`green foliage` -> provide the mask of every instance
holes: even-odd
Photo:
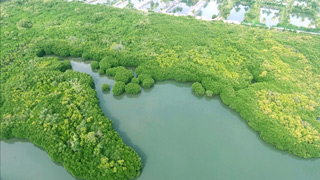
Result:
[[[119,51],[124,49],[123,45],[121,44],[113,44],[111,47],[112,50],[115,51]]]
[[[33,25],[34,24],[30,21],[25,19],[21,19],[17,24],[17,28],[21,30],[22,29],[28,29],[32,27]]]
[[[196,95],[203,96],[205,94],[205,90],[201,84],[202,83],[196,82],[192,84],[192,90]]]
[[[98,73],[101,75],[105,74],[105,70],[101,69],[100,70],[99,68]]]
[[[115,67],[119,66],[119,60],[116,58],[111,56],[107,56],[105,57],[101,60],[105,63],[109,63],[111,67]]]
[[[154,84],[154,79],[150,78],[144,78],[144,81],[143,79],[142,84],[143,88],[151,88]]]
[[[62,61],[62,62],[59,69],[60,71],[64,72],[68,69],[72,69],[72,67],[70,61]]]
[[[120,137],[112,127],[112,121],[106,118],[98,105],[99,101],[96,97],[96,92],[93,88],[93,80],[89,75],[82,73],[71,71],[69,61],[61,61],[57,58],[36,58],[18,59],[3,68],[4,72],[9,72],[10,68],[16,70],[2,76],[1,87],[1,98],[6,101],[1,101],[0,138],[5,139],[16,137],[28,139],[37,145],[44,148],[55,162],[62,163],[74,176],[87,179],[133,179],[139,175],[142,167],[142,163],[140,157],[135,153],[133,149],[125,145]],[[108,163],[114,162],[112,168],[107,166],[101,165],[103,162]],[[115,166],[118,170],[114,171]],[[104,84],[102,88],[106,87]]]
[[[141,92],[141,88],[139,84],[133,83],[128,83],[125,87],[125,92],[128,94],[137,94]]]
[[[92,61],[91,64],[90,64],[92,69],[95,70],[99,69],[99,62],[95,61]]]
[[[139,74],[139,76],[138,77],[141,82],[148,78],[150,78],[152,77],[148,74]]]
[[[139,84],[140,83],[140,79],[138,78],[132,78],[131,81],[131,83]]]
[[[127,83],[131,81],[131,80],[134,76],[132,71],[130,70],[125,69],[125,70],[123,69],[118,71],[117,71],[115,75],[115,80],[118,81],[123,81],[121,82]]]
[[[204,78],[206,79],[203,79],[201,83],[206,90],[208,90],[212,91],[213,95],[220,94],[222,90],[221,85],[222,87],[221,83],[220,83],[216,81],[214,81],[209,78]]]
[[[117,81],[113,87],[112,86],[112,91],[115,96],[118,96],[123,94],[125,90],[125,86],[126,86],[124,82],[120,81],[118,83]]]
[[[154,80],[151,76],[152,75],[147,74],[143,74],[143,73],[138,76],[139,79],[142,83],[142,87],[145,88],[150,88],[154,85],[155,81]],[[139,72],[139,69],[138,70]]]
[[[212,93],[214,92],[210,90],[206,90],[205,95],[207,97],[211,97],[215,94]]]
[[[115,76],[117,72],[124,71],[126,71],[126,68],[122,66],[117,67],[111,68],[106,70],[106,74],[109,76]]]
[[[71,71],[69,61],[60,61],[56,58],[42,58],[36,57],[54,54],[60,56],[82,56],[83,60],[96,60],[95,68],[105,70],[108,76],[116,76],[118,71],[127,72],[125,66],[134,66],[144,88],[153,86],[154,81],[173,80],[184,82],[200,82],[193,89],[200,95],[210,91],[221,96],[222,101],[241,115],[253,129],[259,132],[262,139],[279,149],[287,151],[300,157],[320,157],[320,124],[316,119],[320,113],[320,37],[300,33],[278,32],[255,28],[226,24],[219,22],[211,23],[186,17],[177,17],[154,13],[142,13],[126,9],[120,9],[103,6],[90,6],[81,2],[27,0],[29,1],[8,1],[1,4],[1,58],[0,138],[4,139],[16,137],[28,139],[39,146],[44,148],[55,162],[59,162],[76,177],[88,179],[133,179],[140,175],[142,164],[141,160],[132,148],[125,145],[117,133],[113,130],[111,121],[105,117],[98,104],[96,93],[92,88],[94,82],[88,75]],[[118,81],[112,89],[115,95],[121,95],[125,90],[125,82]],[[221,15],[226,17],[233,6],[232,2],[223,1]],[[120,72],[117,78],[130,82],[132,71],[128,77]],[[260,12],[256,7],[251,13]],[[251,15],[251,20],[259,17]],[[20,22],[22,16],[26,21]]]
[[[101,86],[103,92],[104,91],[109,91],[110,89],[109,84],[106,83]]]
[[[102,59],[99,63],[99,68],[105,71],[110,68],[111,68],[111,64],[105,59]]]
[[[84,53],[83,52],[82,57],[84,60],[88,60],[92,58],[91,57],[90,53]],[[46,54],[48,54],[47,52]]]

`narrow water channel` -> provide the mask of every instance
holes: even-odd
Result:
[[[113,97],[112,92],[105,94],[101,91],[101,85],[105,83],[114,84],[114,80],[105,76],[101,76],[91,70],[90,65],[82,62],[72,61],[72,66],[75,71],[86,73],[92,76],[95,82],[98,97],[100,101],[100,106],[107,117],[114,121],[114,127],[123,139],[125,143],[134,148],[143,159],[144,167],[142,174],[137,180],[191,180],[198,179],[205,180],[214,179],[225,180],[240,179],[278,180],[282,179],[299,180],[304,179],[315,180],[320,178],[320,159],[302,159],[278,150],[262,141],[255,131],[250,129],[243,119],[223,104],[218,97],[211,99],[197,97],[191,94],[191,83],[179,83],[171,81],[159,82],[150,90],[142,91],[140,95]],[[64,169],[55,170],[52,166],[44,163],[49,157],[44,158],[41,154],[37,156],[39,149],[35,147],[29,148],[17,143],[10,144],[2,142],[1,145],[9,145],[11,150],[1,152],[1,160],[11,154],[16,154],[16,158],[23,162],[27,166],[33,167],[39,173],[27,179],[49,179],[42,176],[43,172],[56,171],[48,175],[54,179],[66,179],[71,175],[62,178],[57,171],[66,173]],[[1,177],[16,177],[9,174],[24,174],[29,173],[19,167],[9,172],[1,173]],[[1,170],[11,167],[18,167],[13,165],[14,161],[7,161],[1,164]],[[44,166],[39,167],[33,164],[28,165],[28,161],[36,161]],[[29,159],[24,157],[32,154]],[[26,149],[29,153],[22,153]]]

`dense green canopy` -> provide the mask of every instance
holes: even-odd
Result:
[[[120,9],[98,5],[90,5],[79,2],[68,2],[56,0],[13,0],[1,3],[1,125],[1,139],[16,137],[25,138],[46,149],[54,161],[60,162],[75,176],[88,179],[127,179],[139,176],[142,166],[141,160],[134,150],[124,144],[122,140],[112,127],[112,122],[104,116],[98,105],[96,93],[93,89],[93,79],[88,75],[71,71],[69,62],[41,56],[53,54],[64,57],[69,56],[81,57],[103,63],[94,63],[111,75],[116,76],[117,72],[124,72],[126,66],[134,66],[142,86],[151,87],[155,81],[172,79],[183,82],[197,82],[208,92],[219,95],[223,101],[242,116],[252,128],[256,130],[265,141],[280,149],[304,158],[320,156],[320,124],[317,119],[320,115],[320,36],[273,31],[215,22],[200,21],[190,17],[176,17],[163,14],[147,13],[126,9]],[[131,82],[132,74],[121,73],[116,77],[119,81],[113,86],[120,95],[125,89],[125,82]]]

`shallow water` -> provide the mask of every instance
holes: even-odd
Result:
[[[261,8],[260,13],[260,22],[267,25],[269,27],[277,25],[279,22],[280,12],[279,10],[266,8]]]
[[[244,6],[240,4],[241,5],[235,6],[234,6],[230,13],[229,18],[228,16],[227,20],[237,21],[238,22],[242,22],[245,18],[245,12],[246,14],[249,10],[249,7],[248,6]]]
[[[72,65],[74,70],[90,74],[94,79],[101,108],[104,112],[114,123],[114,127],[127,144],[134,148],[143,159],[144,169],[138,180],[172,180],[217,179],[221,180],[228,179],[240,179],[278,180],[282,179],[299,180],[305,179],[312,180],[319,179],[320,173],[320,159],[301,159],[279,150],[263,142],[256,132],[251,129],[238,114],[232,111],[222,103],[218,97],[211,99],[197,97],[191,94],[191,83],[179,83],[171,81],[159,82],[150,90],[143,91],[140,95],[123,95],[119,97],[113,97],[112,92],[105,94],[101,91],[101,84],[108,83],[113,86],[114,80],[105,76],[99,76],[98,73],[92,72],[89,64],[72,61]],[[42,165],[44,157],[35,153],[23,153],[25,148],[14,142],[12,149],[22,149],[11,154],[19,154],[19,161],[31,161],[35,160]],[[45,165],[40,167],[30,164],[39,173],[50,171],[54,167]],[[10,173],[19,174],[25,174],[23,169],[17,168]],[[60,180],[59,173],[49,173],[50,177]],[[8,160],[1,168],[9,167],[12,162]],[[38,148],[34,147],[27,150],[38,152]],[[7,153],[0,155],[6,157]],[[24,156],[29,156],[27,160]]]

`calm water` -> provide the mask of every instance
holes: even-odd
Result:
[[[74,70],[90,74],[95,82],[100,105],[107,117],[114,121],[114,127],[127,144],[134,148],[142,158],[144,163],[144,167],[141,177],[137,180],[193,180],[198,179],[202,180],[217,179],[221,180],[238,179],[281,180],[285,179],[296,180],[315,180],[320,178],[320,159],[304,160],[278,150],[263,142],[255,132],[251,130],[241,118],[222,103],[218,98],[210,99],[196,97],[191,94],[191,83],[178,83],[170,81],[158,82],[152,90],[144,91],[139,95],[133,96],[124,95],[119,97],[114,97],[111,92],[107,94],[102,93],[100,86],[104,83],[114,84],[113,80],[104,76],[100,76],[96,73],[92,72],[89,64],[72,61]],[[40,150],[29,143],[4,144],[10,146],[11,150],[1,151],[1,158],[15,155],[19,162],[34,169],[35,175],[27,179],[44,179],[46,172],[52,179],[61,179],[60,174],[67,172],[60,166],[54,167],[47,163],[48,157],[43,157]],[[25,170],[14,165],[17,161],[9,160],[5,163],[1,163],[3,169],[11,167],[6,174],[13,176],[25,174]],[[38,162],[34,164],[28,162],[34,162]]]
[[[244,6],[240,4],[241,5],[235,6],[234,6],[230,13],[229,18],[228,16],[227,20],[231,20],[239,22],[242,22],[243,21],[245,17],[245,13],[247,13],[249,9],[249,7],[248,6]]]
[[[117,4],[116,7],[121,8],[123,8],[127,6],[129,2],[127,1],[119,1],[115,4]],[[118,5],[118,2],[122,2],[120,3]]]
[[[169,10],[170,13],[175,13],[179,14],[186,15],[190,12],[191,8],[193,5],[187,5],[186,3],[182,2],[181,2]]]
[[[214,15],[218,16],[219,12],[218,5],[219,7],[219,5],[216,0],[212,0],[209,2],[197,12],[197,15],[210,19],[212,19],[213,14]]]
[[[141,4],[142,3],[148,1],[146,0],[131,0],[130,3],[133,4],[134,8],[139,8]]]
[[[300,27],[304,27],[315,28],[315,25],[309,25],[312,23],[313,19],[309,17],[297,14],[290,14],[290,23],[296,26]]]
[[[261,8],[260,13],[260,22],[267,25],[269,27],[277,25],[279,22],[280,12],[279,10],[266,8]]]
[[[37,147],[31,143],[27,141],[23,140],[12,139],[5,141],[1,141],[0,165],[0,179],[3,180],[75,180],[64,168],[63,166],[58,165],[53,162],[45,151]]]
[[[170,1],[154,0],[149,3],[141,7],[141,9],[147,10],[151,10],[155,12],[159,12],[170,5],[171,1]]]
[[[93,1],[86,1],[90,4],[107,4],[107,0],[95,0]]]
[[[293,5],[296,6],[307,7],[307,2],[303,1],[294,1]]]
[[[130,0],[130,2],[135,9],[150,10],[156,12],[160,12],[166,8],[166,12],[179,14],[184,15],[194,15],[202,17],[205,19],[212,19],[213,15],[219,16],[219,3],[215,0],[207,0],[207,4],[199,9],[195,9],[194,8],[195,12],[191,12],[192,8],[198,1],[198,0],[193,1],[181,0],[177,3],[173,0]],[[272,9],[264,7],[262,7],[260,11],[260,22],[267,25],[268,27],[275,26],[280,23],[280,11],[276,9]],[[231,9],[230,14],[226,19],[231,21],[242,22],[245,18],[245,14],[251,9],[246,5],[238,4]],[[315,24],[310,25],[314,19],[309,17],[305,17],[304,15],[290,14],[290,24],[300,27],[312,28],[316,28]],[[86,1],[91,4],[104,4],[113,5],[120,8],[124,8],[129,4],[129,0],[91,0],[93,1]],[[304,7],[308,4],[304,1],[294,1],[294,6]],[[282,0],[274,0],[280,4],[282,3],[287,4]]]

